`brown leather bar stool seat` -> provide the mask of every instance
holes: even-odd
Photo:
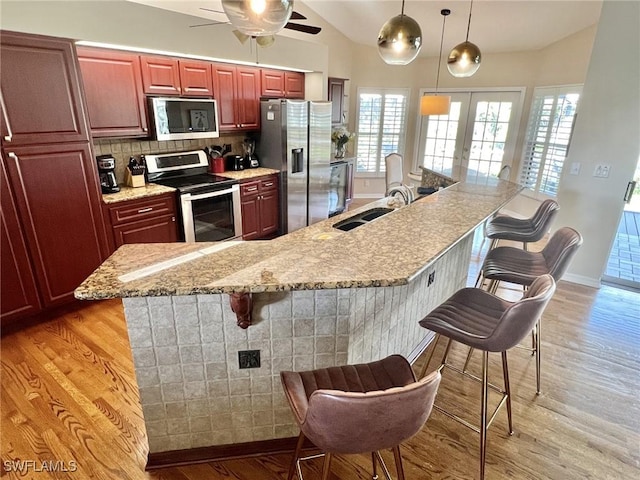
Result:
[[[488,222],[485,233],[486,237],[492,240],[490,247],[490,251],[496,246],[499,240],[509,240],[523,243],[523,248],[527,250],[527,244],[538,241],[543,238],[559,209],[558,203],[555,200],[549,199],[541,203],[532,216],[528,218],[521,219],[505,215],[498,214]]]
[[[499,282],[510,282],[525,287],[529,287],[537,277],[546,274],[551,275],[557,283],[568,269],[570,262],[583,242],[582,236],[575,230],[569,227],[563,227],[556,231],[541,252],[532,252],[509,246],[500,246],[490,250],[485,258],[480,273],[480,285],[489,279],[488,291],[493,293],[497,291]],[[532,346],[531,350],[536,358],[536,393],[541,394],[541,380],[540,321],[538,321],[533,329]],[[472,352],[470,350],[464,369],[465,371]]]
[[[430,414],[441,376],[437,371],[417,382],[410,364],[403,356],[393,355],[381,360],[365,364],[339,366],[303,372],[280,372],[284,390],[301,431],[287,479],[291,480],[297,469],[299,479],[303,479],[299,461],[319,455],[299,459],[305,437],[324,452],[323,479],[328,478],[332,456],[338,454],[371,453],[374,478],[377,478],[377,462],[381,466],[386,476],[391,478],[378,450],[393,449],[398,479],[404,479],[404,475],[399,445],[414,435],[422,428]]]
[[[475,426],[435,405],[435,409],[456,420],[480,434],[480,480],[485,478],[486,440],[487,430],[502,406],[506,404],[508,417],[509,433],[513,434],[510,389],[506,351],[517,345],[531,330],[551,298],[555,290],[555,282],[551,275],[543,275],[534,281],[521,300],[511,303],[479,288],[467,288],[460,290],[420,321],[421,326],[437,333],[435,343],[441,335],[447,337],[448,341],[441,363],[437,371],[447,368],[479,381],[481,385],[481,410],[480,427]],[[452,340],[482,351],[483,356],[481,377],[477,377],[448,363],[447,360]],[[502,358],[504,390],[488,382],[488,352],[501,352]],[[487,413],[488,387],[502,394],[502,398],[489,420]],[[429,364],[430,356],[422,371],[423,376]]]

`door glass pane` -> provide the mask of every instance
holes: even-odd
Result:
[[[449,115],[432,115],[427,118],[427,132],[424,145],[424,156],[422,162],[423,166],[437,172],[450,176],[452,172],[456,147],[456,138],[459,125],[462,102],[458,101],[452,101]]]
[[[235,236],[234,226],[233,203],[231,194],[227,194],[194,201],[192,203],[194,228],[195,232],[195,240],[199,242],[204,241],[211,242],[224,240]]]
[[[504,159],[505,146],[513,105],[513,101],[477,101],[476,107],[471,144],[468,159],[467,181],[475,183],[487,183],[497,178]]]

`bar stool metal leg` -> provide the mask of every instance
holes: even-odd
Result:
[[[509,435],[513,435],[512,409],[511,396],[509,376],[507,358],[507,353],[505,350],[502,354],[503,375],[504,381],[504,386],[505,392],[507,396],[506,401],[508,420]]]
[[[396,445],[393,449],[394,456],[398,478],[398,480],[403,480],[405,479],[403,467],[401,454],[399,445]]]
[[[482,397],[481,404],[481,414],[480,437],[480,480],[484,480],[485,476],[486,446],[487,424],[487,414],[488,392],[488,352],[483,350],[482,367],[482,388],[481,393]]]
[[[433,345],[432,349],[426,361],[421,370],[420,374],[417,378],[423,378],[425,375],[429,364],[435,352],[436,347],[440,337],[440,334],[436,334],[433,341],[432,340]]]
[[[327,452],[324,459],[323,465],[322,476],[322,480],[328,480],[329,476],[331,462],[332,458],[332,454]]]
[[[541,331],[540,333],[541,325],[541,318],[539,318],[536,324],[535,331],[536,347],[535,345],[536,365],[536,393],[540,396],[541,390]]]
[[[294,475],[296,471],[297,463],[299,459],[301,450],[305,439],[304,433],[300,433],[297,442],[295,450],[289,470],[287,480],[292,480]]]

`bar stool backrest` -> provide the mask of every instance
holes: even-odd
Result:
[[[334,390],[317,390],[310,397],[306,420],[300,425],[303,433],[317,446],[325,452],[349,454],[370,452],[392,448],[416,434],[424,425],[431,412],[441,377],[439,371],[432,374],[418,381],[402,387],[395,387],[387,390],[366,392],[349,392]]]
[[[571,260],[583,242],[583,239],[579,232],[569,227],[563,227],[554,233],[547,244],[541,252],[548,267],[548,273],[551,274],[556,282],[560,280],[568,268]]]
[[[537,321],[541,316],[556,289],[555,281],[551,275],[545,274],[535,279],[520,301],[515,302],[505,310],[490,337],[488,337],[484,348],[489,351],[502,352],[511,349],[530,333]]]

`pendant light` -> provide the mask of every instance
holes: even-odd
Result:
[[[435,91],[434,95],[423,95],[421,99],[421,103],[420,107],[421,115],[448,115],[450,111],[451,96],[446,95],[444,96],[438,96],[438,92],[440,68],[442,61],[442,52],[446,18],[451,12],[449,9],[442,9],[441,14],[443,17],[443,24],[441,36],[440,50],[438,60],[437,74]]]
[[[469,77],[476,73],[480,65],[481,59],[481,53],[478,46],[468,41],[472,10],[473,0],[471,1],[468,24],[466,38],[465,42],[459,44],[453,48],[449,55],[447,66],[449,71],[452,76],[459,78]]]
[[[403,0],[401,14],[390,19],[381,28],[377,41],[379,54],[385,63],[392,65],[406,65],[413,61],[417,56],[422,45],[422,33],[420,27],[416,21],[410,17],[404,14],[404,9],[405,1]]]
[[[282,30],[289,20],[293,11],[293,0],[222,0],[222,6],[224,11],[232,25],[242,33],[251,37],[267,36],[275,34]]]

